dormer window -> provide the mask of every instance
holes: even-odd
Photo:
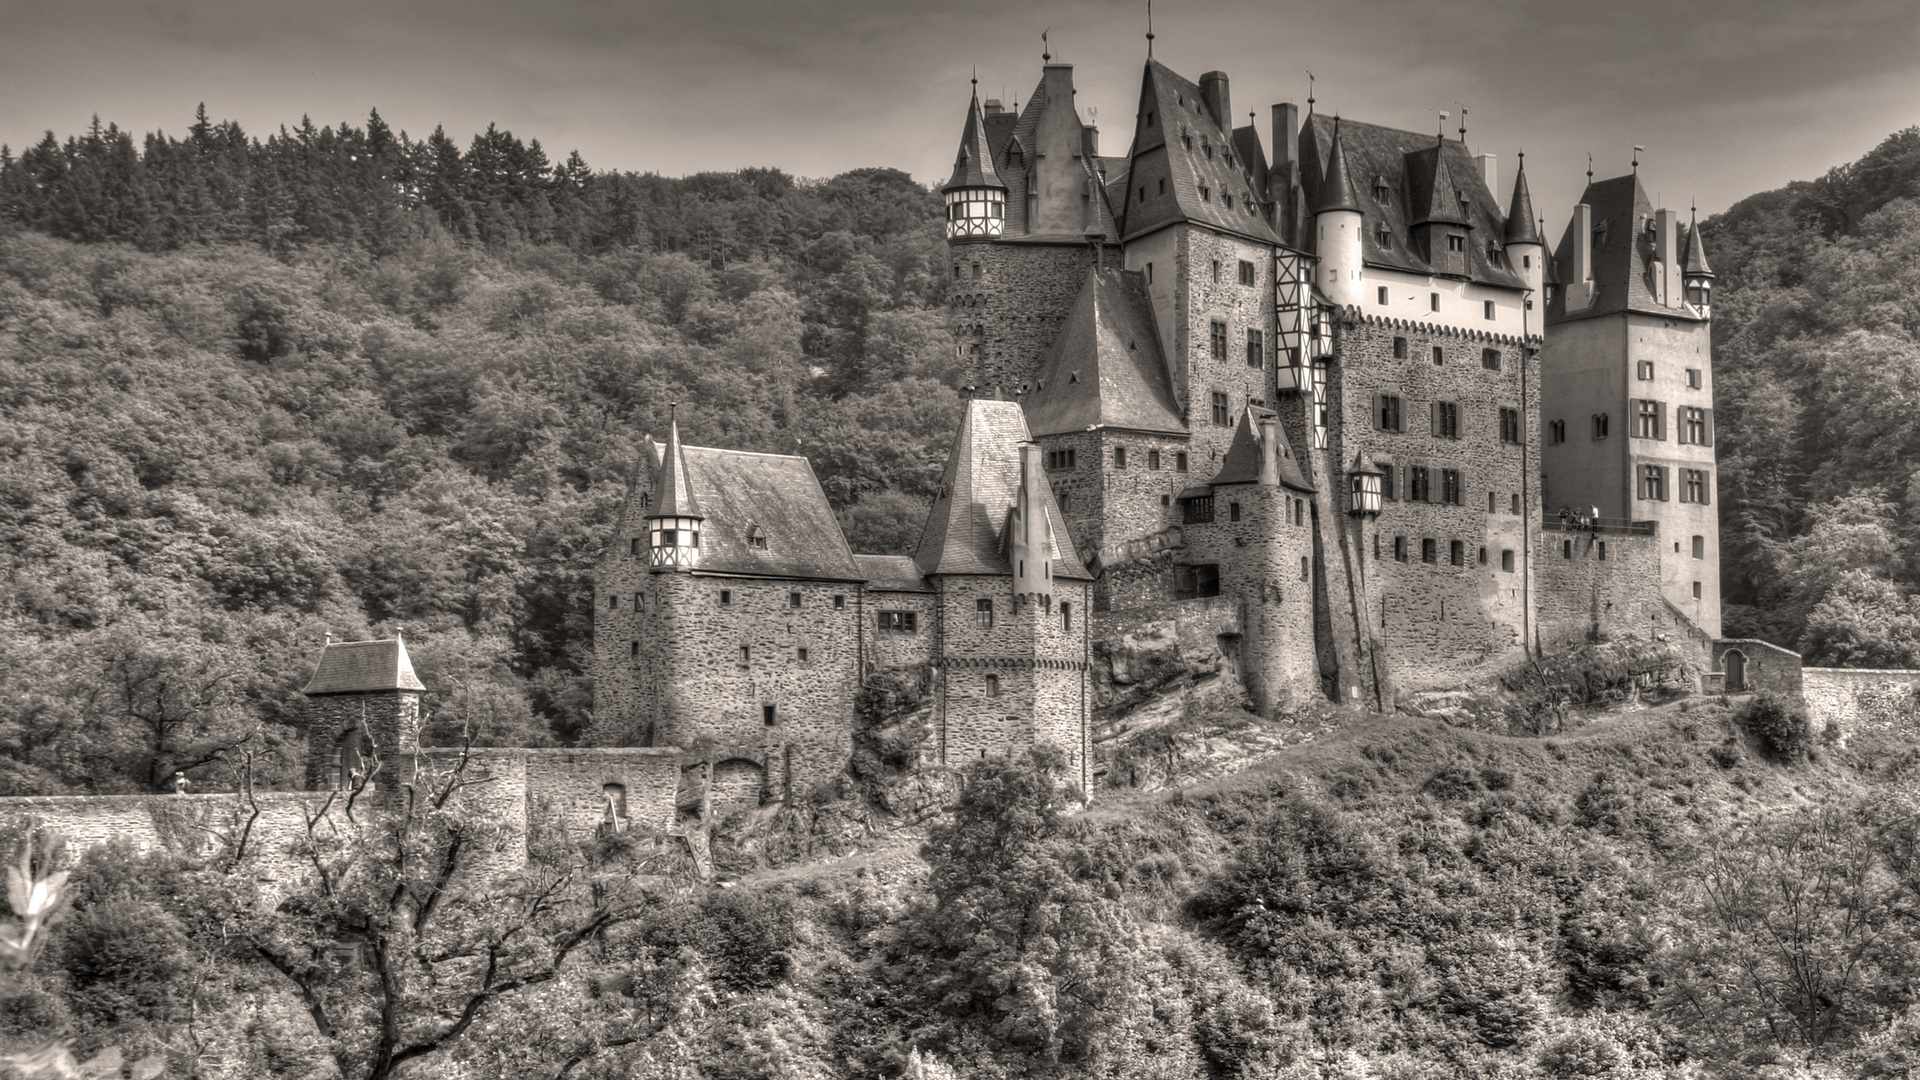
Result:
[[[767,535],[765,531],[761,526],[755,524],[750,526],[747,535],[747,544],[750,549],[767,550],[768,546]]]
[[[1231,210],[1233,207],[1233,198],[1229,193],[1223,196],[1225,208]]]
[[[1193,146],[1191,136],[1182,133],[1181,138],[1184,149],[1191,151]]]
[[[1450,234],[1446,236],[1447,244],[1447,250],[1451,252],[1463,252],[1465,249],[1465,237],[1458,234]]]
[[[1384,203],[1390,198],[1391,191],[1384,177],[1377,176],[1374,181],[1372,193],[1375,200]]]
[[[1201,186],[1199,189],[1200,196],[1203,202],[1210,202],[1210,189],[1205,186]]]
[[[1392,237],[1389,229],[1383,224],[1376,229],[1376,241],[1382,247],[1386,247],[1390,246]]]

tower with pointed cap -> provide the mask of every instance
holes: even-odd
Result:
[[[1719,543],[1711,333],[1711,271],[1698,221],[1681,225],[1677,211],[1653,206],[1636,172],[1587,185],[1553,260],[1567,283],[1548,305],[1542,416],[1548,431],[1542,467],[1547,503],[1596,510],[1603,523],[1657,535],[1658,584],[1665,603],[1710,637],[1720,634]]]
[[[313,674],[302,691],[307,700],[308,748],[308,787],[320,790],[353,790],[365,782],[376,788],[388,787],[409,774],[408,758],[419,749],[420,703],[425,688],[416,675],[400,632],[389,639],[348,642],[327,639]]]
[[[971,100],[952,174],[942,190],[946,209],[946,237],[951,241],[990,239],[1001,235],[1005,221],[1006,186],[1000,181],[988,145],[987,126],[978,97],[976,90]]]

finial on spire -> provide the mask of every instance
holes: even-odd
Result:
[[[1640,145],[1634,145],[1633,148],[1634,153],[1632,163],[1633,170],[1637,176],[1637,170],[1639,163],[1639,157],[1645,148]]]
[[[1155,38],[1152,23],[1152,0],[1147,0],[1147,28],[1145,36],[1147,44],[1147,54],[1150,61],[1153,56],[1153,42]]]
[[[1586,175],[1588,184],[1591,185],[1593,179],[1592,154],[1589,150],[1587,153],[1587,166]]]
[[[977,63],[974,64],[971,79],[971,84],[975,87],[977,92],[978,79],[977,76]]]
[[[1309,106],[1309,115],[1313,115],[1315,100],[1315,77],[1309,69],[1306,73],[1309,79],[1309,93],[1307,97],[1307,102]]]
[[[1440,140],[1444,142],[1444,125],[1450,115],[1448,110],[1437,110],[1438,116],[1438,127],[1437,134]]]
[[[1051,28],[1049,27],[1042,31],[1043,47],[1043,62],[1050,62],[1051,58],[1050,50],[1050,46],[1048,38]]]
[[[1462,144],[1465,144],[1467,132],[1466,120],[1468,113],[1468,109],[1457,100],[1455,105],[1459,106],[1460,116],[1460,126],[1458,130]]]

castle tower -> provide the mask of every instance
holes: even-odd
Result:
[[[307,699],[308,751],[308,786],[314,790],[349,789],[371,774],[374,785],[390,788],[411,774],[411,758],[417,752],[422,686],[414,671],[400,633],[389,639],[352,642],[326,642],[311,679],[302,692]]]
[[[1321,268],[1317,279],[1326,298],[1338,307],[1359,306],[1363,301],[1364,275],[1363,238],[1365,219],[1353,191],[1336,118],[1326,175],[1315,210],[1316,250]]]
[[[1535,221],[1525,170],[1524,154],[1521,154],[1503,234],[1506,260],[1510,269],[1514,270],[1526,281],[1529,292],[1525,308],[1532,313],[1543,300],[1547,269],[1545,245]],[[1528,319],[1528,328],[1537,332],[1541,325],[1539,315]]]
[[[949,455],[940,488],[914,554],[915,567],[934,588],[937,634],[934,725],[938,760],[950,766],[1039,744],[1057,745],[1066,755],[1071,773],[1084,790],[1091,782],[1090,674],[1087,662],[1090,576],[1069,545],[1058,542],[1065,524],[1043,477],[1040,447],[1032,443],[1018,403],[971,400]]]
[[[1661,593],[1673,607],[1712,637],[1720,634],[1719,546],[1712,396],[1710,297],[1712,274],[1696,224],[1681,230],[1676,211],[1654,208],[1635,174],[1589,184],[1555,255],[1569,280],[1559,296],[1548,303],[1542,417],[1547,430],[1543,455],[1545,498],[1550,511],[1566,504],[1579,517],[1596,507],[1604,526],[1657,530]]]
[[[947,215],[946,236],[951,243],[1000,237],[1005,223],[1005,202],[1007,190],[997,174],[987,140],[987,128],[976,91],[970,102],[952,175],[943,189]]]
[[[655,488],[652,508],[645,515],[648,532],[648,566],[653,570],[690,571],[698,566],[700,555],[700,528],[704,520],[694,496],[679,438],[676,418],[670,420],[669,433]]]

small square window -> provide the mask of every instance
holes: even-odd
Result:
[[[803,663],[809,661],[809,651],[808,647],[798,647],[796,650],[796,657],[798,661]]]
[[[1493,348],[1482,349],[1483,369],[1498,371],[1502,368],[1502,358],[1500,350]]]
[[[719,602],[721,606],[730,606],[732,603],[732,591],[728,589],[722,589],[719,593]]]
[[[802,604],[802,593],[795,591],[789,593],[789,608],[794,609],[800,608]]]
[[[1701,389],[1703,381],[1701,369],[1695,368],[1688,368],[1686,371],[1686,384],[1689,389]]]
[[[1246,286],[1253,286],[1256,282],[1255,266],[1251,261],[1241,260],[1238,265],[1239,284]]]
[[[1647,360],[1640,360],[1637,366],[1637,378],[1642,381],[1649,381],[1654,379],[1655,366],[1653,361]]]
[[[1393,356],[1397,359],[1406,359],[1409,355],[1408,340],[1404,337],[1400,337],[1396,336],[1393,340]]]
[[[833,608],[837,610],[844,609],[845,605],[845,596],[842,594],[837,594],[833,596]]]
[[[1169,507],[1171,496],[1163,493],[1160,497],[1160,502],[1162,507]]]

